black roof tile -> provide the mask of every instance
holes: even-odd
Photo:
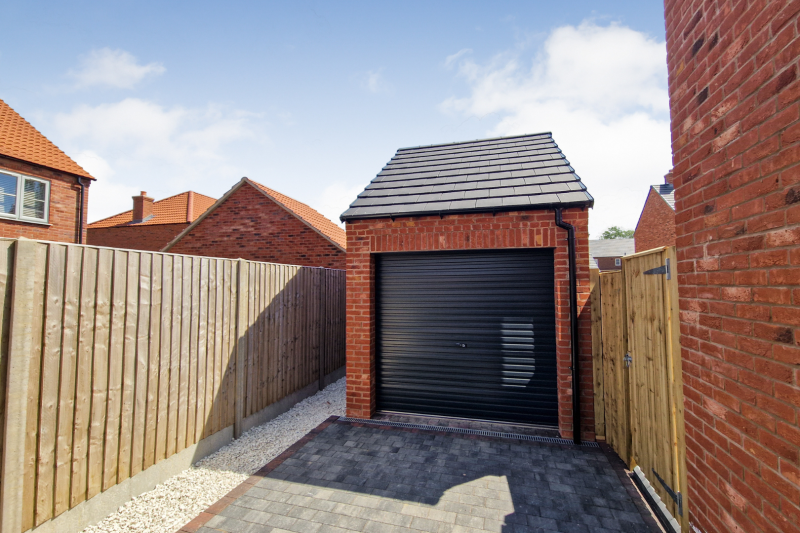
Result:
[[[593,206],[593,199],[554,141],[550,133],[543,133],[400,149],[340,218],[344,220],[362,218],[383,218],[396,215],[446,214],[452,212],[472,212],[551,207]]]

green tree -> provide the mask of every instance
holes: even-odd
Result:
[[[601,239],[634,238],[634,230],[624,230],[617,226],[613,226],[605,230],[601,235]]]

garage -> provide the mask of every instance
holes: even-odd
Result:
[[[399,149],[341,217],[347,232],[347,416],[354,418],[417,415],[454,420],[478,420],[556,428],[563,438],[594,439],[594,410],[589,293],[588,215],[594,199],[549,132]]]
[[[377,399],[379,411],[384,411],[527,423],[551,426],[557,426],[555,315],[553,280],[553,253],[550,249],[393,254],[382,254],[378,261],[378,300]]]

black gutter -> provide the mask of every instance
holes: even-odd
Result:
[[[425,216],[432,216],[466,214],[499,213],[530,211],[541,211],[550,209],[567,208],[579,208],[583,209],[593,207],[593,200],[576,202],[539,204],[520,206],[505,206],[483,207],[467,209],[462,209],[427,211],[415,211],[401,212],[346,215],[344,213],[339,217],[341,222],[345,222],[355,220],[361,220],[391,218],[405,218]]]
[[[80,199],[80,206],[79,223],[78,227],[79,231],[78,240],[78,244],[83,244],[83,232],[84,220],[85,198],[85,189],[86,187],[81,177],[77,177],[77,181],[81,188]]]
[[[568,231],[569,277],[570,319],[571,341],[571,362],[573,398],[573,439],[575,444],[581,444],[580,416],[579,348],[577,306],[576,265],[575,238],[575,227],[563,221],[562,214],[562,208],[555,208],[555,221],[557,226]]]

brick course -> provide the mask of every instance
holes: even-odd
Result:
[[[660,195],[651,187],[634,234],[635,246],[635,252],[639,252],[665,246],[674,246],[676,242],[675,212]]]
[[[137,250],[158,251],[165,247],[170,242],[182,231],[188,227],[190,223],[180,224],[141,225],[127,226],[117,226],[97,228],[88,228],[87,233],[88,244],[95,246],[103,246]]]
[[[665,0],[676,212],[676,235],[686,422],[689,521],[702,532],[800,531],[800,433],[797,416],[800,399],[800,217],[800,83],[798,76],[800,1]]]
[[[50,185],[49,224],[40,224],[0,218],[0,237],[9,238],[23,238],[73,243],[79,242],[80,187],[74,175],[6,157],[0,156],[0,169],[48,180]],[[90,178],[82,178],[86,186],[83,219],[84,223],[84,243],[86,236],[86,217],[88,210]]]
[[[369,419],[376,410],[375,319],[375,254],[384,252],[521,248],[528,247],[554,247],[559,421],[559,431],[564,438],[572,438],[572,395],[570,363],[568,256],[566,231],[555,226],[553,211],[505,213],[409,217],[390,219],[352,220],[347,223],[347,416]],[[594,441],[594,429],[590,310],[587,304],[589,291],[588,210],[566,209],[563,219],[576,227],[577,276],[580,344],[582,438]]]
[[[249,184],[245,184],[230,195],[225,202],[212,211],[168,250],[171,253],[231,258],[243,258],[249,260],[340,269],[345,269],[345,252],[295,216]]]

